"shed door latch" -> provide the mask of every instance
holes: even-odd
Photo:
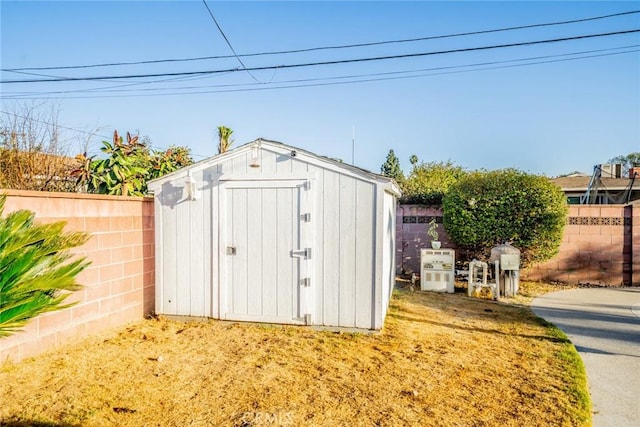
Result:
[[[306,249],[298,250],[292,250],[291,252],[291,256],[294,257],[302,257],[305,259],[310,259],[311,257],[311,248],[304,248]]]
[[[311,282],[310,278],[307,277],[300,280],[300,286],[305,287],[309,287],[311,286]]]

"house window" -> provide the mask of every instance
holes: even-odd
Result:
[[[580,204],[580,196],[570,196],[568,197],[567,198],[567,203],[571,205],[574,204]]]

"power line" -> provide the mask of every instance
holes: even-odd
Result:
[[[592,21],[640,13],[640,9],[618,13],[578,19],[526,25],[485,30],[413,38],[343,45],[326,46],[289,50],[275,51],[241,54],[214,56],[196,57],[124,62],[117,62],[97,64],[41,67],[3,68],[0,71],[30,71],[45,70],[68,69],[76,69],[132,65],[145,65],[159,63],[199,61],[205,60],[260,56],[302,53],[323,50],[343,49],[374,46],[389,44],[396,44],[450,38],[526,29],[569,24]]]
[[[207,79],[211,78],[213,76],[199,76],[197,77],[185,76],[175,77],[148,81],[129,83],[98,87],[60,91],[49,91],[44,93],[50,94],[80,93],[87,92],[96,92],[109,91],[112,89],[135,86],[147,85],[151,85],[160,83],[189,81]],[[4,91],[0,97],[0,99],[5,98],[10,95],[42,93],[44,92],[10,92]],[[130,89],[127,91],[134,91],[139,90],[143,91],[147,89]],[[216,76],[224,75],[225,74],[220,74]]]
[[[264,66],[241,69],[236,68],[230,69],[196,71],[184,72],[162,73],[129,75],[113,76],[73,77],[51,79],[27,80],[4,80],[0,81],[1,84],[22,83],[35,83],[54,82],[77,81],[89,81],[157,77],[215,74],[243,71],[248,70],[253,71],[297,68],[328,65],[377,61],[384,60],[430,56],[465,52],[489,50],[503,48],[523,46],[527,46],[593,38],[635,33],[640,32],[640,29],[632,29],[613,32],[584,35],[524,42],[466,48],[452,49],[447,50],[384,56],[350,59],[315,62],[269,66]]]
[[[511,63],[563,57],[581,55],[603,52],[610,52],[616,50],[638,48],[640,44],[635,44],[610,48],[586,50],[552,55],[547,55],[523,58],[458,65],[416,69],[351,75],[301,79],[288,80],[275,82],[274,84],[297,83],[347,79],[417,73],[429,71],[439,71]],[[50,95],[87,92],[88,91],[106,93],[142,92],[159,91],[182,90],[213,88],[217,88],[236,87],[262,85],[262,83],[251,83],[247,84],[232,84],[189,86],[157,88],[127,89],[117,89],[128,85],[120,85],[103,88],[84,89],[60,91],[40,92],[5,92],[5,95],[20,97],[37,94],[41,95],[45,94]],[[638,50],[629,50],[621,53],[630,53]],[[587,57],[603,56],[607,55],[593,55]],[[582,59],[586,57],[570,58],[573,59]]]
[[[593,58],[631,53],[640,51],[639,48],[627,51],[593,55],[574,58],[568,58],[533,62],[522,64],[505,65],[464,70],[449,71],[409,76],[400,76],[364,79],[347,81],[316,83],[282,86],[271,86],[259,85],[259,87],[188,92],[180,92],[156,94],[113,95],[95,96],[82,96],[64,97],[64,99],[87,99],[110,98],[133,97],[167,96],[182,95],[193,95],[219,93],[226,93],[247,92],[271,90],[284,89],[328,86],[358,83],[364,83],[391,80],[395,80],[417,78],[452,74],[456,74],[497,69],[511,68],[551,63]],[[20,99],[42,99],[37,97],[25,97]],[[327,80],[325,79],[316,79],[315,81]]]
[[[207,0],[202,0],[202,1],[208,12],[211,18],[230,49],[235,57],[242,66],[245,71],[252,77],[252,79],[259,83],[260,83],[258,79],[248,70],[246,66],[242,60],[238,55],[228,39],[226,35],[220,26],[217,20],[213,14],[206,1]]]
[[[60,125],[56,123],[49,122],[41,120],[31,117],[21,115],[16,113],[12,113],[0,110],[0,113],[24,119],[33,121],[39,123],[58,127],[64,129],[93,136],[98,136],[109,139],[110,137],[91,132],[89,132]]]

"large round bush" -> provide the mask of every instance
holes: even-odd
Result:
[[[565,195],[558,186],[545,177],[526,173],[512,169],[470,172],[453,184],[443,199],[444,215],[444,225],[448,235],[459,247],[469,251],[478,258],[487,258],[491,248],[496,245],[508,241],[521,250],[522,265],[548,260],[557,254],[562,237],[567,213],[567,207]]]

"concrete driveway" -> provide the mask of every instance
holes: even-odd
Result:
[[[586,367],[593,408],[593,427],[635,427],[640,425],[640,288],[587,288],[567,290],[551,293],[535,299],[531,305],[535,314],[554,324],[565,333],[576,347]]]

